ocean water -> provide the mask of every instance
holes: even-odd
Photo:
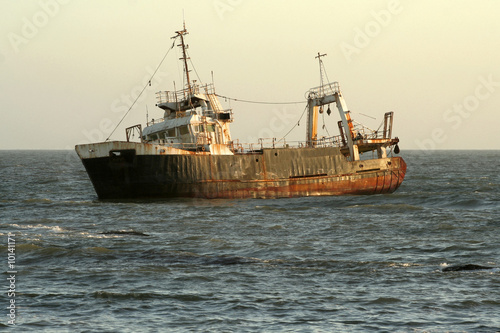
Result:
[[[500,151],[401,151],[408,165],[407,178],[396,192],[388,195],[234,200],[179,199],[160,201],[103,202],[98,200],[84,169],[74,151],[0,151],[0,251],[3,255],[0,265],[4,273],[0,303],[0,326],[13,326],[9,322],[14,314],[15,330],[26,332],[494,332],[500,330]],[[444,272],[444,267],[474,263],[495,268],[487,270]],[[9,294],[9,285],[11,274],[15,279],[15,295]],[[16,256],[8,267],[11,248]]]

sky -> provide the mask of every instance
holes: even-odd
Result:
[[[179,89],[183,81],[178,47],[169,51],[175,31],[183,29],[183,19],[189,34],[186,38],[194,71],[190,75],[202,83],[215,82],[217,93],[234,99],[265,102],[299,102],[295,104],[257,104],[221,99],[224,106],[233,109],[235,120],[231,127],[232,137],[243,142],[256,141],[258,137],[285,137],[288,142],[305,140],[306,120],[304,112],[306,91],[321,84],[317,54],[327,54],[323,59],[329,82],[338,81],[353,119],[374,129],[378,128],[386,111],[394,111],[393,135],[400,137],[400,149],[500,149],[500,142],[497,138],[500,116],[500,1],[494,0],[358,0],[354,1],[326,0],[291,1],[277,0],[188,0],[181,1],[96,0],[0,0],[0,149],[73,149],[76,144],[104,141],[118,124],[111,140],[125,140],[125,128],[140,123],[144,126],[147,119],[163,117],[163,111],[155,107],[157,91]],[[320,135],[338,135],[338,113],[332,104],[332,116],[320,117]],[[121,123],[122,117],[144,86],[144,92]],[[149,79],[166,54],[166,58],[149,84]]]

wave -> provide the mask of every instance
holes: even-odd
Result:
[[[265,261],[257,258],[227,255],[200,255],[192,252],[172,251],[165,251],[147,250],[140,257],[149,261],[156,260],[166,264],[183,264],[206,265],[234,265],[251,264],[263,262]]]
[[[45,178],[39,179],[32,184],[45,185],[59,183],[61,182],[61,179],[57,178],[53,177],[55,178]]]
[[[46,198],[31,198],[29,199],[25,199],[20,202],[25,203],[29,203],[27,204],[34,203],[40,203],[47,204],[52,203],[54,202],[50,199]]]
[[[305,211],[313,209],[317,208],[316,207],[310,206],[302,206],[294,204],[290,204],[290,205],[256,205],[255,208],[259,210],[272,212],[287,213],[292,211],[295,212]]]
[[[344,207],[347,209],[358,208],[364,209],[362,208],[365,208],[379,210],[383,210],[406,211],[416,211],[423,210],[424,208],[420,206],[416,206],[411,204],[401,203],[387,203],[383,204],[357,204]]]
[[[18,204],[24,205],[29,204],[49,204],[66,205],[70,206],[75,205],[90,205],[95,204],[95,202],[87,199],[83,200],[78,200],[73,196],[67,196],[63,197],[55,198],[36,198],[18,199],[20,200],[13,199],[9,199],[1,200],[0,203],[13,205]]]
[[[23,254],[22,264],[26,265],[24,269],[30,269],[30,265],[38,265],[42,262],[46,264],[53,264],[59,266],[63,260],[79,260],[88,257],[106,259],[114,259],[119,258],[116,250],[100,246],[94,246],[78,248],[70,248],[54,246],[46,246],[46,247],[36,244],[24,243],[26,244],[17,244],[16,249],[18,252]]]
[[[451,200],[447,202],[446,206],[452,208],[456,207],[457,208],[480,208],[484,207],[485,202],[482,200],[471,198],[467,198],[465,199],[461,199]]]
[[[23,254],[31,252],[36,251],[43,249],[43,247],[41,246],[29,243],[17,243],[16,246],[16,251]],[[0,249],[7,249],[7,246],[2,246],[4,245],[0,246]]]
[[[101,253],[104,254],[113,253],[114,251],[110,249],[103,247],[96,246],[94,247],[89,247],[84,250],[84,252],[94,253],[101,254]]]
[[[42,219],[37,221],[41,223],[35,224],[16,224],[18,223],[9,224],[9,227],[13,227],[18,229],[27,230],[43,230],[50,231],[56,234],[69,234],[80,236],[86,238],[116,238],[126,236],[137,236],[148,237],[149,235],[140,231],[132,230],[134,229],[128,230],[124,229],[120,230],[112,230],[94,233],[69,229],[56,225],[47,225],[42,223],[47,223],[62,222],[58,221],[49,219]]]
[[[369,302],[367,303],[372,304],[391,304],[398,303],[402,301],[402,299],[393,297],[380,297],[376,299]]]
[[[160,295],[154,293],[140,292],[134,292],[124,293],[104,291],[97,291],[92,294],[93,298],[115,299],[122,299],[129,300],[127,299],[145,300],[154,298],[158,298]]]
[[[450,265],[446,263],[441,263],[440,266],[442,271],[445,272],[452,272],[473,271],[480,271],[485,272],[483,271],[492,272],[499,272],[500,268],[491,266],[488,264],[489,265],[473,264],[469,263],[465,264],[460,264]]]
[[[131,230],[111,230],[109,231],[105,231],[100,233],[100,234],[107,235],[124,235],[141,236],[148,237],[149,235],[139,231]]]
[[[389,268],[406,269],[425,266],[419,263],[404,261],[358,261],[340,260],[333,258],[325,258],[321,259],[313,258],[261,258],[244,256],[224,255],[202,255],[191,252],[146,250],[143,254],[138,257],[142,261],[146,260],[152,264],[169,265],[218,265],[222,266],[233,265],[262,265],[272,267],[280,267],[290,269],[321,270],[337,270],[364,271],[367,269],[387,269]]]
[[[41,224],[31,225],[32,224],[24,225],[17,224],[13,223],[15,224],[9,224],[13,227],[20,229],[42,229],[49,230],[60,233],[65,232],[69,231],[68,230],[56,225],[57,226],[50,226]],[[49,222],[53,222],[55,221],[49,220]]]
[[[161,299],[172,299],[185,302],[194,302],[205,301],[209,298],[203,296],[192,294],[167,294],[148,292],[113,292],[100,290],[92,293],[92,297],[101,299],[124,300],[138,300]]]

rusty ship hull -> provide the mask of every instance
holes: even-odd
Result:
[[[378,158],[369,160],[349,161],[339,148],[334,147],[316,148],[265,148],[250,154],[216,155],[204,152],[192,152],[179,154],[155,145],[129,142],[108,142],[104,143],[78,146],[77,151],[100,199],[168,198],[177,197],[218,198],[276,198],[331,195],[392,193],[401,185],[406,172],[406,164],[401,157]]]

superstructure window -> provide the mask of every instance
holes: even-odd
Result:
[[[189,130],[187,125],[184,125],[179,127],[180,135],[184,135],[189,134]]]
[[[213,124],[207,124],[206,127],[206,131],[209,132],[215,132],[215,125]]]

